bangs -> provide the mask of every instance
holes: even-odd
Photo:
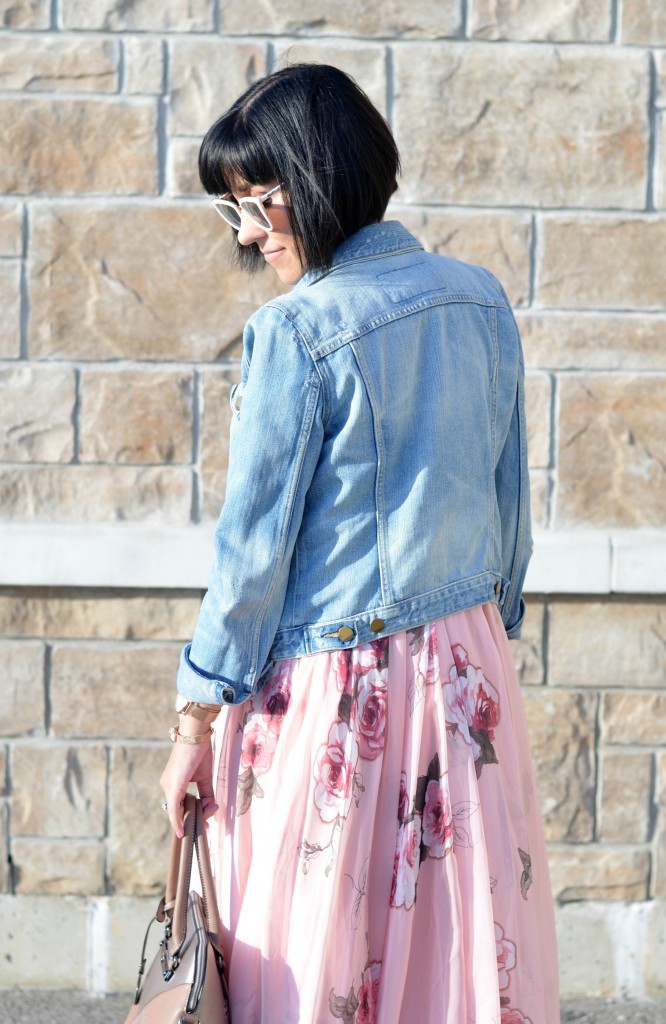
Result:
[[[204,137],[199,154],[199,177],[206,192],[212,195],[220,195],[231,191],[240,184],[255,185],[282,179],[277,164],[273,159],[266,138],[257,124],[250,119],[238,116],[238,112],[230,111],[213,124]]]

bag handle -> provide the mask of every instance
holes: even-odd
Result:
[[[181,841],[174,834],[167,876],[165,900],[165,910],[171,921],[171,929],[174,940],[173,957],[177,959],[186,937],[187,908],[191,882],[192,861],[195,851],[199,870],[207,929],[211,940],[216,950],[220,951],[220,924],[201,803],[200,799],[187,792],[184,801],[184,835]]]

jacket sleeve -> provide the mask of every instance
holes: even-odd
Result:
[[[252,317],[245,329],[242,377],[242,401],[232,425],[226,496],[215,532],[215,554],[207,592],[202,603],[193,639],[182,652],[177,684],[179,693],[188,699],[217,703],[240,703],[257,690],[282,613],[293,550],[302,519],[305,497],[320,454],[323,437],[321,378],[301,336],[281,309],[267,304]]]

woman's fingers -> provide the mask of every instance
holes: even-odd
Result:
[[[170,757],[160,779],[160,784],[165,795],[170,824],[179,839],[184,835],[184,798],[190,782],[196,782],[201,797],[204,817],[208,817],[214,813],[217,808],[215,801],[212,779],[212,751],[209,743],[193,745],[176,743],[172,749]]]

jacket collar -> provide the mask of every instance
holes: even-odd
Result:
[[[415,248],[424,249],[421,244],[399,221],[389,220],[365,226],[341,243],[334,252],[331,267],[327,270],[317,270],[307,271],[296,285],[311,285],[345,264],[356,261],[394,253]]]

